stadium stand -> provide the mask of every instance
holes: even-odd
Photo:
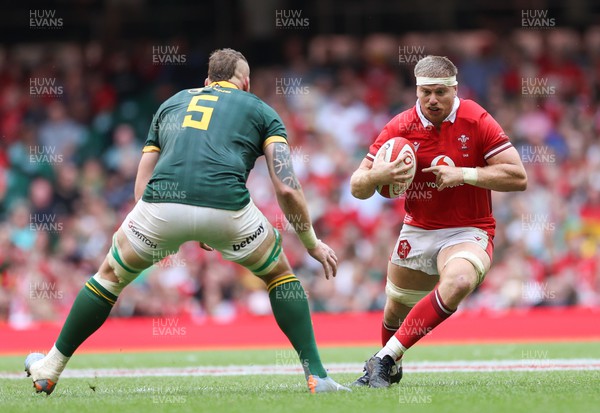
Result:
[[[467,301],[463,308],[503,309],[517,307],[578,305],[600,307],[600,27],[592,27],[582,32],[569,29],[541,30],[516,29],[503,39],[487,31],[451,32],[442,37],[425,34],[353,36],[316,36],[306,40],[291,38],[284,46],[285,60],[276,65],[252,65],[252,91],[279,111],[288,129],[294,163],[311,208],[318,234],[335,249],[341,262],[336,280],[326,281],[311,262],[275,203],[264,165],[257,167],[248,183],[255,202],[284,234],[284,244],[295,271],[302,278],[314,312],[359,312],[381,309],[385,301],[384,282],[387,260],[403,219],[403,203],[376,196],[367,201],[354,200],[349,193],[349,178],[380,128],[396,113],[415,104],[413,60],[424,54],[447,54],[459,67],[459,97],[476,99],[494,115],[518,149],[529,174],[529,189],[522,193],[494,193],[493,202],[498,223],[494,263],[485,283]],[[101,42],[57,42],[50,46],[34,43],[18,44],[0,49],[0,320],[24,327],[37,320],[63,319],[79,288],[101,262],[109,246],[112,234],[133,204],[133,179],[153,112],[162,101],[178,90],[203,85],[207,51],[173,38],[178,57],[185,56],[186,66],[155,63],[159,41],[139,41],[121,49],[106,48]],[[207,253],[194,244],[185,244],[179,253],[146,270],[121,296],[112,317],[176,315],[223,320],[270,311],[268,297],[260,281],[240,267],[222,261],[216,253]]]

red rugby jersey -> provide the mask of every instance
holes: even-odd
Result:
[[[422,114],[418,102],[414,107],[395,116],[384,128],[370,148],[366,158],[373,161],[378,150],[387,140],[396,137],[404,137],[413,143],[416,149],[417,169],[413,182],[405,194],[405,223],[426,229],[437,229],[454,227],[471,226],[484,230],[492,237],[495,232],[495,220],[492,214],[491,191],[466,184],[438,191],[435,184],[436,178],[433,173],[422,173],[422,169],[430,166],[443,165],[462,167],[483,167],[487,165],[487,160],[512,146],[507,136],[493,117],[474,101],[455,98],[452,112],[443,123],[439,132]]]

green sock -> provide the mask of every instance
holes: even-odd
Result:
[[[56,347],[61,353],[67,357],[71,357],[77,348],[103,324],[107,318],[117,298],[118,297],[109,292],[97,282],[94,278],[90,278],[83,288],[80,291],[75,300],[65,323],[56,342]]]
[[[316,375],[322,378],[328,375],[321,362],[319,353],[316,345],[308,303],[305,292],[300,282],[294,275],[290,274],[273,281],[268,285],[269,297],[275,318],[280,328],[286,335],[298,354],[306,375],[311,374]]]

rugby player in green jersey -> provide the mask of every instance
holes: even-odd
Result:
[[[315,341],[306,295],[282,251],[281,236],[252,202],[245,182],[258,157],[265,155],[269,172],[279,204],[289,221],[294,223],[297,234],[310,255],[322,264],[326,279],[336,274],[337,258],[333,250],[316,238],[301,187],[293,171],[285,128],[278,113],[250,92],[249,66],[243,54],[231,49],[221,49],[212,53],[209,59],[208,77],[203,88],[183,90],[165,101],[154,116],[139,166],[135,186],[136,204],[113,237],[112,247],[97,273],[89,279],[78,295],[56,342],[48,354],[30,353],[25,362],[26,371],[31,376],[37,392],[51,393],[68,361],[77,348],[104,323],[123,288],[133,281],[141,271],[170,254],[176,253],[183,242],[196,241],[206,250],[217,250],[226,259],[246,267],[265,282],[276,321],[297,352],[311,393],[344,390],[350,390],[331,379],[322,365]]]

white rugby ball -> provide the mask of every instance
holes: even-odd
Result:
[[[383,144],[376,154],[376,158],[380,156],[381,152],[385,151],[384,160],[388,162],[392,162],[404,156],[405,152],[410,155],[403,161],[408,165],[412,165],[408,172],[409,174],[409,179],[404,183],[397,183],[377,186],[377,190],[384,198],[397,198],[406,192],[413,180],[416,172],[417,164],[414,146],[410,141],[402,137],[396,137],[390,139]]]

